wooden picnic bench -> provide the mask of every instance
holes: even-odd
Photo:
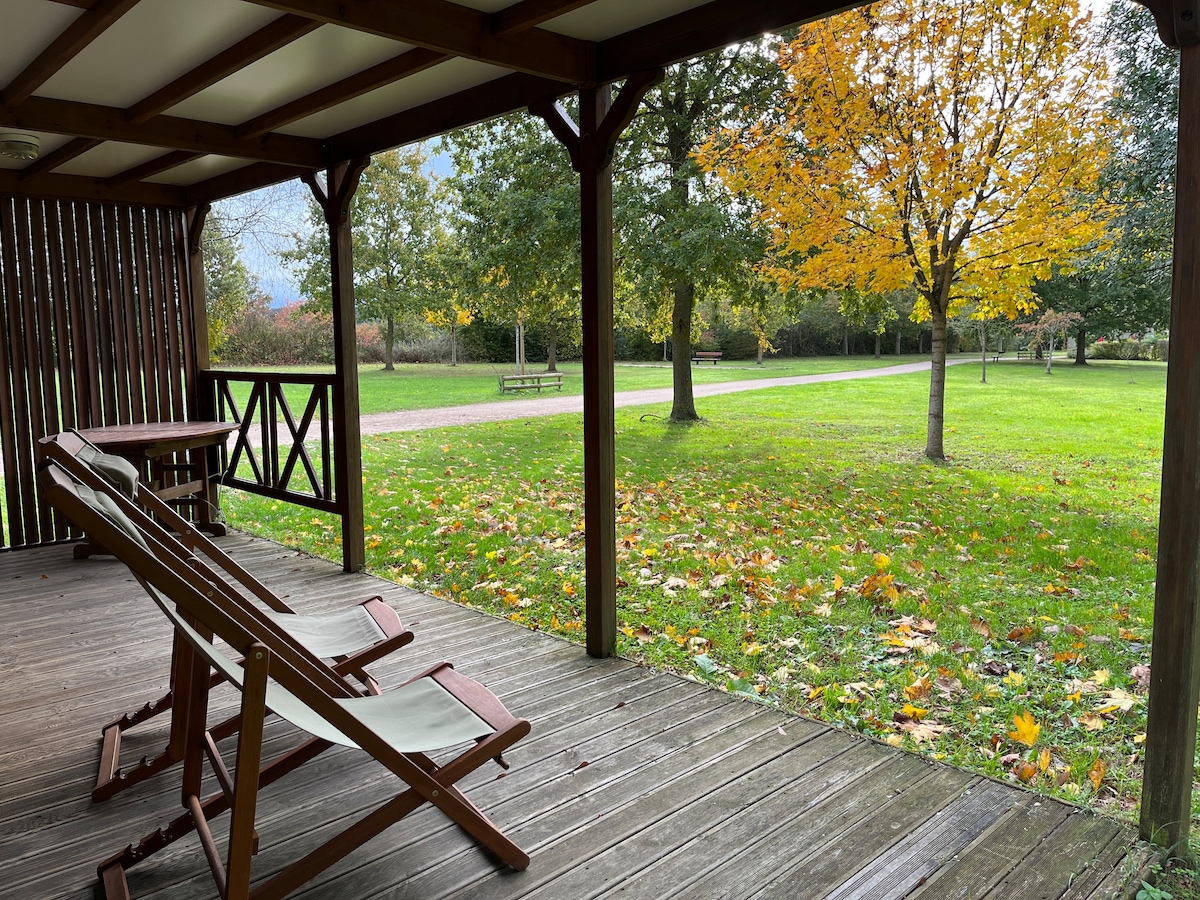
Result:
[[[722,351],[695,351],[692,357],[692,361],[697,365],[703,362],[710,362],[715,366],[722,356]]]
[[[536,389],[539,393],[543,387],[553,387],[561,391],[562,383],[562,372],[543,372],[542,373],[520,374],[507,374],[499,376],[499,385],[501,392],[532,389]]]
[[[1036,359],[1036,348],[1028,348],[1026,349],[1019,349],[1016,351],[1018,359]]]

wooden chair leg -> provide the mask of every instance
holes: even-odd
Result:
[[[266,688],[270,654],[265,645],[253,644],[246,658],[242,703],[241,728],[238,741],[237,766],[226,869],[226,900],[245,900],[249,894],[251,862],[256,846],[254,827],[262,746],[263,725],[266,712]]]

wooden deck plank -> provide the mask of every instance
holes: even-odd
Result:
[[[959,801],[972,784],[962,773],[941,766],[905,784],[893,784],[889,795],[864,815],[855,820],[845,817],[845,828],[822,841],[816,841],[798,863],[790,865],[785,872],[775,877],[762,889],[743,895],[762,900],[778,900],[808,893],[818,896],[830,895],[861,873],[891,848],[897,839],[921,830],[932,815]]]
[[[912,900],[977,900],[985,894],[1012,869],[1021,863],[1030,848],[1041,845],[1074,810],[1064,804],[1048,803],[1032,795],[1020,796],[1012,809],[951,860],[952,864],[941,868],[911,895]]]
[[[496,863],[435,808],[420,809],[294,893],[297,898],[387,897],[391,900],[613,897],[648,898],[836,897],[881,900],[900,897],[1111,900],[1145,857],[1130,826],[953,769],[621,660],[591,660],[578,646],[469,610],[239,534],[221,544],[302,613],[337,609],[379,592],[417,635],[413,644],[371,667],[385,686],[443,658],[485,683],[534,728],[509,754],[510,772],[488,767],[463,780],[467,794],[533,856],[529,870],[518,874]],[[99,727],[160,693],[167,681],[170,630],[127,573],[112,560],[70,561],[67,546],[0,555],[0,649],[8,665],[0,694],[0,900],[35,897],[93,898],[97,862],[180,813],[177,772],[165,772],[100,805],[88,799],[99,757]],[[254,865],[256,883],[398,790],[396,778],[359,752],[339,749],[324,754],[263,792],[257,824],[262,850]],[[215,893],[197,840],[187,837],[128,873],[134,898],[197,900]],[[167,715],[126,733],[123,760],[158,750],[166,742]],[[295,744],[300,735],[287,723],[271,721],[264,737],[268,755]],[[210,722],[237,702],[227,687],[215,693]],[[233,740],[221,746],[233,762]]]
[[[984,898],[995,900],[1016,896],[1048,900],[1063,897],[1077,876],[1084,872],[1097,856],[1096,848],[1103,848],[1119,829],[1118,824],[1108,819],[1092,815],[1083,810],[1073,811],[1042,843],[1026,852],[1018,865],[1011,869]]]
[[[1009,787],[985,779],[970,789],[956,802],[938,811],[920,827],[908,829],[903,838],[830,893],[829,900],[897,900],[906,896],[949,858],[966,846],[988,827],[1010,810],[1017,800]]]

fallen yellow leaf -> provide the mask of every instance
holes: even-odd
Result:
[[[1027,709],[1021,714],[1013,715],[1013,721],[1017,730],[1006,733],[1013,740],[1031,747],[1036,743],[1040,734],[1040,726]]]

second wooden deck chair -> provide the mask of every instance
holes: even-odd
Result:
[[[172,623],[186,648],[180,690],[187,693],[182,799],[186,815],[101,864],[100,873],[108,898],[129,897],[125,869],[161,847],[165,832],[172,839],[196,829],[220,894],[226,900],[242,900],[250,896],[251,862],[258,845],[255,821],[259,790],[277,777],[269,765],[260,769],[264,718],[270,710],[315,737],[309,744],[338,744],[363,750],[397,776],[404,787],[364,817],[253,889],[255,897],[276,898],[285,896],[426,802],[440,809],[475,840],[517,870],[528,866],[528,856],[461,793],[456,783],[491,758],[503,763],[501,754],[529,732],[529,722],[513,716],[489,690],[443,663],[391,691],[361,697],[261,610],[233,602],[187,563],[159,544],[156,534],[145,530],[141,512],[92,491],[50,461],[43,473],[50,502],[126,564]],[[235,772],[231,776],[205,727],[210,666],[219,669],[242,694]],[[227,856],[222,860],[209,820],[227,808],[231,813]],[[199,796],[206,757],[222,789],[213,799]],[[216,636],[243,658],[237,663],[214,645]],[[455,755],[440,765],[428,753],[454,749]]]
[[[266,613],[320,658],[333,660],[336,673],[357,678],[368,693],[379,694],[379,686],[364,667],[413,641],[413,633],[404,627],[397,613],[377,595],[346,609],[320,615],[299,615],[217,545],[139,481],[137,469],[123,458],[103,453],[75,431],[68,431],[42,439],[40,446],[45,457],[59,463],[77,481],[115,502],[119,494],[132,500],[166,530],[159,539],[177,552],[194,557],[193,566],[233,599],[248,603],[258,600]],[[173,663],[169,692],[103,726],[99,772],[91,798],[100,802],[182,760],[182,724],[173,718],[169,743],[159,754],[142,759],[138,764],[123,769],[119,761],[123,732],[173,708],[175,698],[176,667]],[[235,719],[211,729],[215,741],[235,732]],[[213,671],[214,685],[225,677]]]

